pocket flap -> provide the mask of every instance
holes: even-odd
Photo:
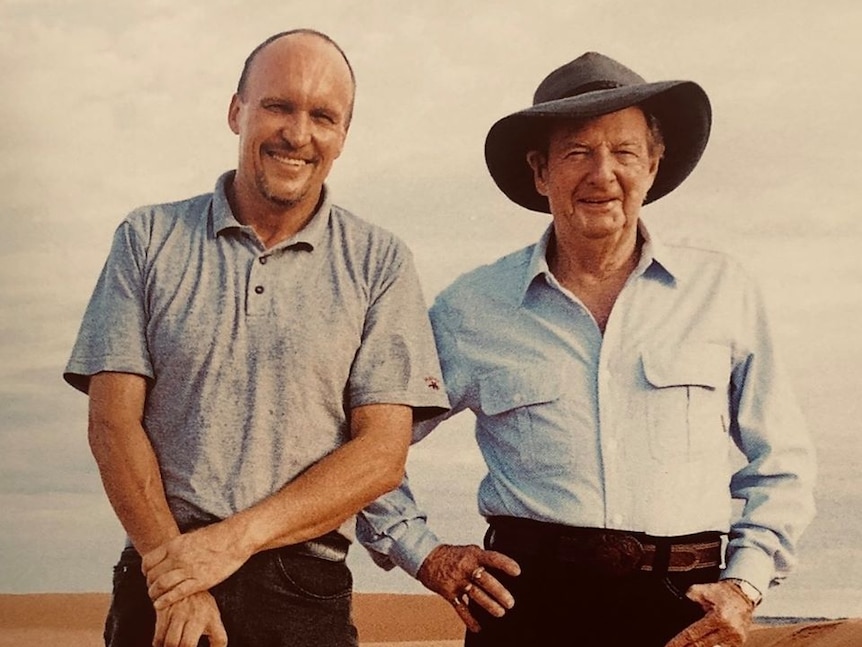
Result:
[[[728,383],[730,370],[730,354],[727,346],[716,343],[689,343],[672,348],[665,347],[644,349],[641,354],[643,368],[646,379],[653,386],[658,388],[690,385],[716,389]]]
[[[479,398],[482,412],[488,415],[496,415],[520,407],[554,401],[560,397],[562,390],[562,381],[558,370],[534,367],[526,367],[515,369],[499,369],[479,377]]]

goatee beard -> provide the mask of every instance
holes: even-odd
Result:
[[[296,205],[301,201],[302,197],[296,198],[288,198],[275,194],[270,188],[264,173],[258,171],[256,179],[256,183],[261,194],[269,201],[283,207],[292,207]]]

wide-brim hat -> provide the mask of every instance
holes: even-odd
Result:
[[[541,147],[549,121],[555,119],[589,119],[637,105],[658,120],[666,148],[655,179],[643,204],[654,201],[676,188],[693,170],[706,147],[711,127],[711,106],[705,91],[693,81],[677,80],[648,83],[636,73],[611,58],[595,52],[588,52],[550,73],[540,84],[535,92],[532,106],[501,119],[492,126],[486,138],[485,155],[487,166],[496,184],[511,200],[533,211],[550,212],[547,198],[536,191],[533,172],[526,159],[528,151]]]

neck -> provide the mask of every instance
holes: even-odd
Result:
[[[591,313],[599,330],[603,335],[617,298],[639,261],[641,241],[634,230],[630,236],[613,240],[568,240],[558,237],[558,231],[548,247],[547,260],[550,269],[561,285],[575,295]]]
[[[234,181],[226,188],[228,202],[236,219],[242,224],[251,227],[264,247],[268,249],[290,238],[303,229],[310,221],[318,209],[323,199],[323,192],[293,204],[282,204],[265,198],[256,191],[246,191]]]
[[[639,259],[640,241],[636,230],[625,232],[620,236],[614,236],[598,239],[589,239],[578,237],[567,238],[565,234],[555,228],[554,235],[549,246],[547,259],[551,272],[564,284],[575,282],[601,282],[614,279],[622,275],[627,277],[635,268]]]

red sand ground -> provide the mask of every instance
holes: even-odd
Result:
[[[108,602],[107,594],[34,594],[30,595],[0,595],[0,647],[101,647],[101,628]],[[459,621],[449,606],[440,598],[430,595],[356,594],[355,599],[355,621],[364,647],[379,647],[385,644],[399,643],[399,647],[455,647],[461,644],[462,629]],[[746,647],[862,647],[862,619],[843,620],[756,628]]]

